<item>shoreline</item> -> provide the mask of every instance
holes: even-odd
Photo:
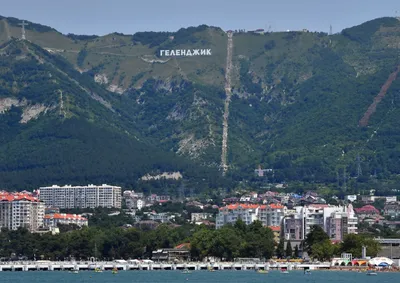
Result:
[[[367,266],[331,266],[331,264],[303,264],[281,263],[277,264],[263,263],[220,262],[214,263],[192,262],[172,263],[143,263],[99,262],[38,262],[31,261],[27,262],[0,262],[0,272],[10,271],[15,272],[20,271],[24,272],[35,271],[94,271],[96,270],[105,272],[114,270],[123,271],[158,271],[162,270],[167,271],[182,271],[186,270],[193,271],[255,271],[259,270],[274,271],[280,271],[281,267],[291,271],[298,271],[309,270],[313,272],[319,271],[365,272],[370,268]],[[372,268],[378,272],[399,272],[399,267],[382,268]]]

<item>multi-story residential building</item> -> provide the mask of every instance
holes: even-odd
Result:
[[[357,234],[357,226],[358,220],[354,213],[353,209],[351,207],[346,210],[348,211],[339,212],[335,212],[331,213],[331,216],[327,218],[326,227],[326,231],[332,240],[341,241],[348,234]]]
[[[20,227],[26,228],[32,232],[38,231],[39,227],[43,227],[44,208],[45,210],[44,203],[40,201],[37,197],[33,197],[31,194],[23,193],[14,193],[0,192],[0,228],[4,227],[12,230],[16,230]]]
[[[382,199],[386,202],[385,203],[395,202],[397,201],[397,197],[395,196],[362,196],[361,199],[364,203],[372,203],[378,200]]]
[[[206,213],[202,212],[204,213],[191,213],[191,222],[195,223],[200,221],[205,220],[212,218],[213,214],[211,213]]]
[[[49,227],[56,227],[59,225],[57,224],[62,224],[67,225],[74,224],[81,227],[84,226],[88,226],[88,219],[80,215],[72,214],[59,213],[56,213],[52,214],[46,214],[44,217],[44,226]]]
[[[70,186],[72,185],[60,186],[55,185],[48,187],[41,187],[39,190],[40,199],[44,201],[49,206],[64,208],[93,208],[98,207],[117,208],[121,208],[121,187],[104,184],[100,186],[91,184],[87,186]]]
[[[237,204],[239,203],[225,206],[220,208],[219,212],[216,218],[216,227],[217,229],[228,223],[235,223],[239,219],[245,222],[246,226],[257,220],[261,221],[264,226],[280,226],[286,210],[286,207],[276,204],[267,205],[249,204]]]
[[[147,197],[147,201],[151,203],[158,202],[163,202],[170,201],[171,199],[169,195],[161,195],[153,194]]]
[[[125,203],[127,207],[127,208],[131,209],[135,209],[140,210],[146,205],[145,200],[139,198],[131,197],[125,197]]]
[[[281,226],[269,226],[268,229],[269,227],[272,231],[274,236],[274,241],[277,245],[280,241],[280,238]]]
[[[384,215],[389,216],[392,218],[396,218],[400,217],[400,202],[393,202],[391,203],[387,203],[384,208]]]
[[[356,223],[357,225],[357,217],[355,216],[351,203],[348,207],[340,206],[334,206],[323,204],[314,204],[302,207],[295,207],[295,213],[287,216],[284,221],[285,233],[286,239],[297,240],[303,240],[311,230],[312,226],[317,225],[324,229],[333,240],[341,240],[345,234],[357,233]]]

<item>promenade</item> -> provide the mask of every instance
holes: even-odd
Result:
[[[247,263],[229,262],[207,263],[197,262],[175,263],[129,263],[107,262],[78,262],[56,261],[46,262],[24,261],[18,262],[0,262],[0,271],[66,271],[79,270],[79,271],[99,269],[105,271],[115,269],[128,271],[131,270],[182,270],[186,269],[191,270],[207,270],[211,269],[216,270],[255,270],[260,269],[265,270],[278,269],[285,267],[289,270],[308,268],[312,270],[319,269],[326,269],[330,267],[330,264],[301,264],[291,263],[285,264],[281,263],[277,264],[263,263]]]

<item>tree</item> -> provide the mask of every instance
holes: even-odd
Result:
[[[312,248],[314,244],[321,243],[325,241],[325,240],[329,240],[329,237],[321,227],[317,225],[315,225],[311,227],[311,229],[310,233],[308,233],[304,242],[304,246],[303,250],[304,250],[310,255],[312,255]]]
[[[312,249],[311,247],[312,252],[310,255],[314,258],[316,258],[321,261],[329,260],[333,257],[334,251],[334,247],[332,243],[329,239],[326,239],[321,242],[318,242],[312,245]]]
[[[299,249],[298,245],[296,245],[294,251],[294,256],[295,258],[299,258]]]
[[[276,254],[278,258],[283,258],[285,253],[284,246],[284,241],[283,237],[281,237],[279,243],[277,247]]]
[[[191,256],[193,259],[200,260],[200,261],[210,254],[211,250],[211,247],[214,236],[214,231],[207,229],[201,229],[201,230],[193,234],[191,241]]]
[[[354,257],[361,257],[362,253],[362,247],[365,246],[367,252],[367,256],[376,256],[380,249],[379,243],[372,238],[364,236],[365,235],[355,234],[349,234],[344,237],[342,244],[341,242],[341,252],[351,253]]]
[[[293,252],[291,244],[291,242],[289,239],[286,245],[286,247],[285,256],[290,258],[291,257],[293,256]]]

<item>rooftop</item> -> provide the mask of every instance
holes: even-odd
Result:
[[[46,214],[44,217],[44,219],[56,219],[73,220],[77,220],[86,221],[88,220],[80,215],[74,214],[57,213],[53,213],[55,214]]]
[[[8,201],[8,202],[25,200],[33,202],[40,202],[40,200],[36,197],[32,196],[32,194],[25,192],[17,193],[19,192],[14,193],[2,192],[0,192],[0,201]]]

